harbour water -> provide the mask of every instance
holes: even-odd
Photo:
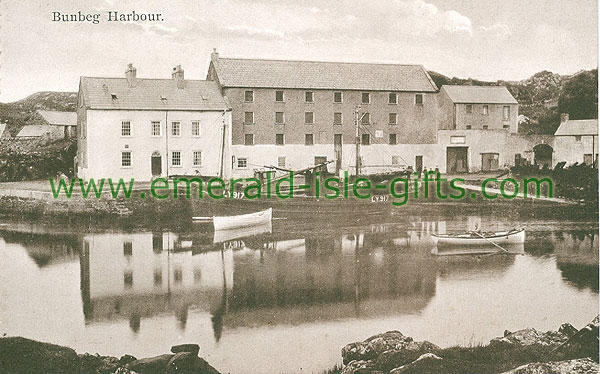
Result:
[[[119,356],[126,353],[142,357],[166,353],[174,343],[199,343],[201,356],[222,373],[319,373],[341,362],[340,349],[346,344],[389,330],[398,330],[419,340],[428,340],[441,346],[484,344],[508,330],[532,327],[543,330],[556,329],[566,321],[579,329],[598,314],[598,219],[583,217],[542,218],[535,214],[504,217],[493,214],[447,213],[434,215],[398,214],[370,223],[345,223],[274,221],[272,227],[222,236],[201,223],[174,230],[123,229],[79,230],[64,226],[44,226],[5,221],[0,226],[0,334],[17,335],[68,346],[80,352]],[[462,230],[476,226],[493,231],[519,226],[527,228],[527,240],[517,255],[468,256],[444,258],[434,256],[430,233]]]

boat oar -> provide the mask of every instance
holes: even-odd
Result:
[[[489,242],[498,248],[507,253],[509,253],[509,251],[499,245],[488,239],[487,238],[476,231],[474,231],[472,232]]]

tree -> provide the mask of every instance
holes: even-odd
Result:
[[[582,72],[574,76],[565,83],[562,91],[559,97],[558,108],[560,113],[568,113],[571,119],[593,119],[598,118],[598,72],[595,68],[594,70]]]

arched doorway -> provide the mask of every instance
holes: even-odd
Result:
[[[549,168],[553,167],[552,166],[552,160],[553,148],[546,144],[539,144],[533,147],[534,155],[534,164],[540,166],[545,166]]]
[[[156,176],[160,176],[162,171],[162,164],[161,155],[159,151],[154,151],[151,156],[151,168],[152,176],[154,177]]]

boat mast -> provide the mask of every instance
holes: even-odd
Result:
[[[220,166],[219,177],[222,178],[224,177],[224,159],[225,155],[226,137],[226,128],[225,115],[226,111],[224,110],[222,114],[222,140],[221,153]]]

